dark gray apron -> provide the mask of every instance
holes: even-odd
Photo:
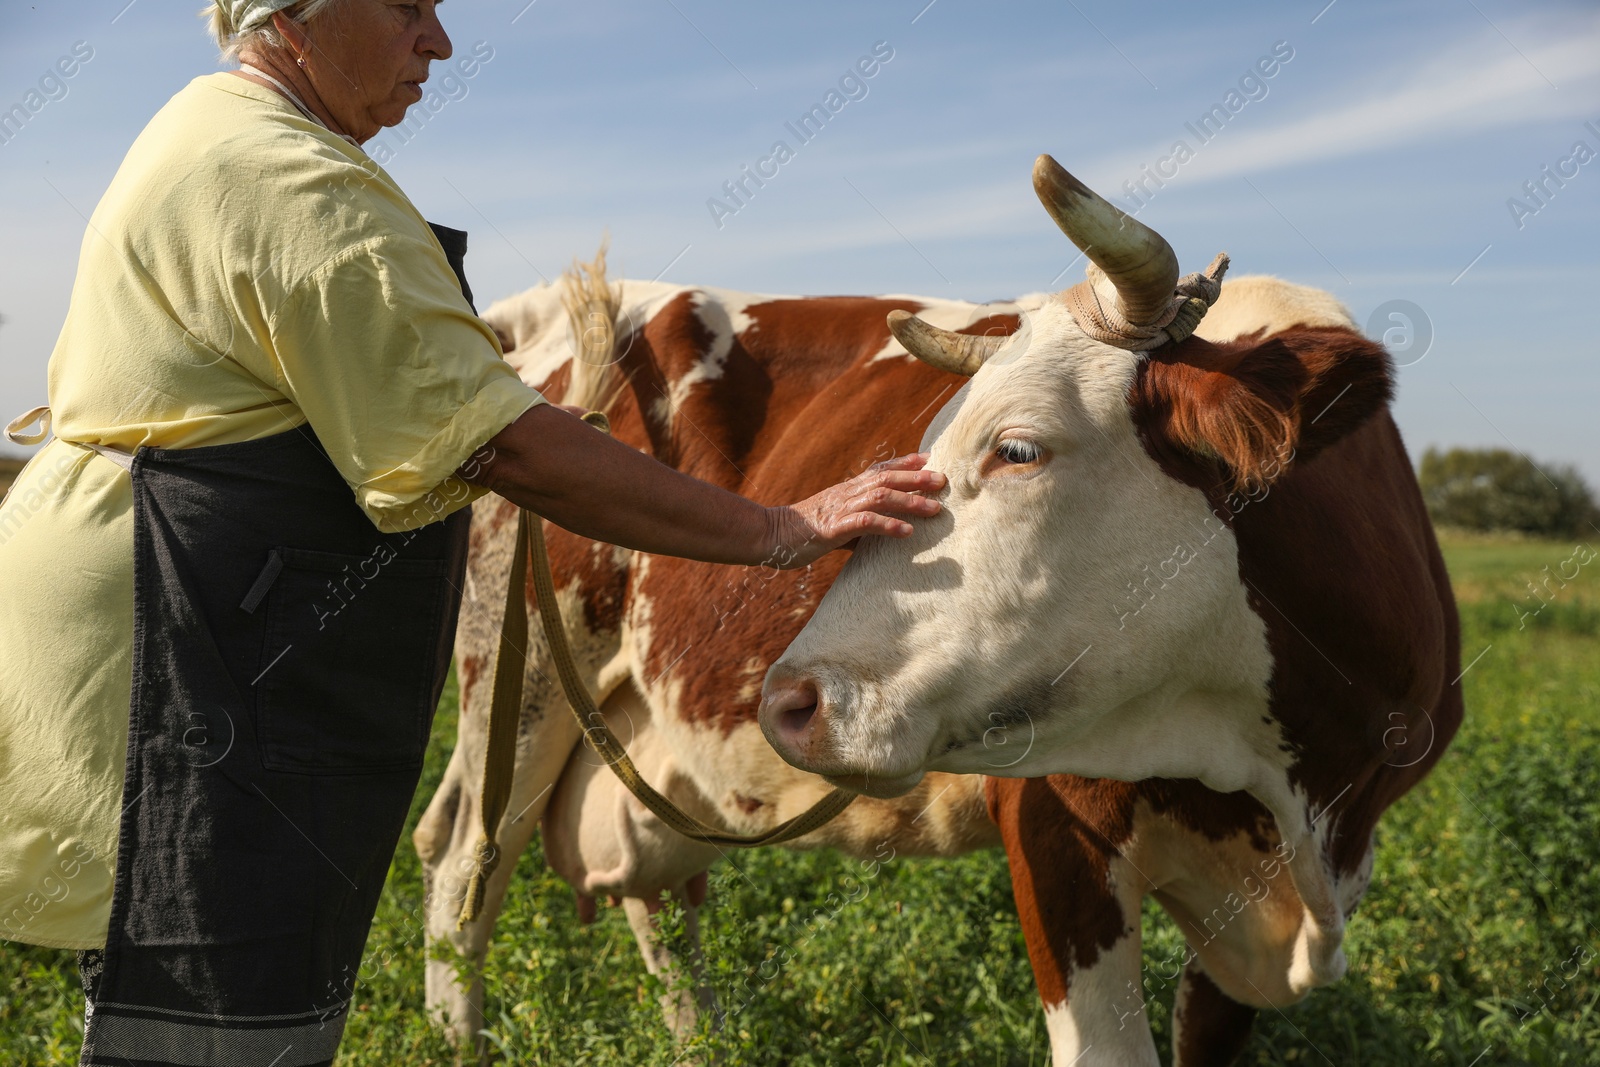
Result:
[[[308,426],[248,443],[171,450],[140,448],[131,462],[135,528],[133,681],[125,788],[110,926],[80,1064],[143,1067],[302,1067],[331,1063],[338,1046],[372,918],[416,786],[437,702],[447,673],[466,557],[468,509],[409,532],[384,536],[369,521]],[[462,269],[466,234],[434,227],[471,302]]]

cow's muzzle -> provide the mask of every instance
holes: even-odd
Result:
[[[840,749],[834,725],[836,717],[816,679],[807,675],[785,671],[780,666],[768,677],[757,717],[767,741],[786,762],[799,769],[825,777],[832,785],[877,798],[897,797],[913,789],[923,776],[923,770],[887,775],[857,766]]]

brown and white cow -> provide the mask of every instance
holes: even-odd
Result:
[[[955,776],[932,771],[898,798],[861,800],[804,844],[837,846],[865,859],[960,852],[1004,838],[1058,1064],[1153,1061],[1140,993],[1139,898],[1152,891],[1185,929],[1192,957],[1150,962],[1156,977],[1179,981],[1180,1064],[1227,1063],[1243,1042],[1256,1006],[1287,1001],[1335,972],[1307,929],[1295,870],[1316,853],[1330,857],[1339,916],[1358,897],[1375,816],[1438,756],[1460,710],[1438,692],[1456,657],[1453,614],[1414,484],[1383,404],[1389,385],[1381,352],[1356,336],[1346,311],[1329,295],[1264,277],[1230,280],[1199,331],[1219,346],[1193,341],[1137,359],[1112,348],[1037,374],[1028,387],[1035,414],[1089,432],[1050,458],[1074,463],[1064,497],[1007,513],[969,557],[938,547],[960,541],[960,526],[929,524],[891,584],[871,545],[845,571],[864,575],[884,610],[846,656],[835,639],[863,620],[838,603],[789,652],[865,682],[916,666],[924,633],[901,609],[911,596],[946,632],[926,647],[994,691],[874,706],[893,756],[898,733],[925,719],[976,730]],[[894,309],[979,339],[1028,328],[1030,352],[1048,352],[1070,328],[1049,296],[984,306],[911,297],[797,299],[624,282],[612,418],[617,435],[672,465],[769,503],[795,499],[936,435],[942,442],[1003,363],[984,369],[953,404],[963,379],[913,359],[884,323]],[[703,819],[752,833],[799,812],[827,785],[781,761],[760,737],[756,713],[763,677],[810,618],[845,562],[837,552],[804,571],[736,570],[619,551],[548,529],[569,635],[615,729],[651,781]],[[514,794],[498,838],[505,850],[479,920],[458,935],[453,924],[476,833],[488,690],[514,523],[507,504],[480,502],[457,652],[462,692],[460,745],[415,838],[431,885],[429,935],[481,961],[518,855],[542,820],[545,854],[590,911],[595,895],[621,896],[652,972],[673,963],[650,935],[650,912],[664,889],[698,904],[702,873],[719,855],[671,834],[626,794],[579,738],[536,635],[529,665]],[[1148,729],[1130,715],[1121,751],[1195,754],[1166,778],[1129,783],[1061,775],[1027,781],[980,776],[1034,773],[1056,739],[1038,683],[1075,694],[1103,651],[1151,710]],[[488,310],[521,374],[556,397],[587,405],[610,390],[584,362],[572,383],[572,330],[558,289],[541,286]],[[1314,846],[1297,849],[1242,776],[1202,766],[1203,755],[1229,743],[1230,713],[1249,705],[1260,724],[1259,747],[1313,804]],[[1283,448],[1262,453],[1276,480],[1240,495],[1206,450],[1229,457],[1225,419],[1259,410],[1239,389],[1294,411],[1317,403]],[[449,962],[428,963],[428,1004],[464,1036],[481,1024],[481,990],[457,988]],[[1064,640],[1059,620],[1098,607],[1097,628],[1151,652]],[[1314,607],[1270,607],[1288,582],[1321,583]],[[834,763],[817,769],[872,778],[899,765]],[[1178,565],[1165,538],[1185,533],[1203,555]],[[1058,660],[1047,676],[1034,674],[1036,646],[1049,636]],[[953,523],[981,514],[952,487]],[[668,1003],[668,1020],[686,1026],[695,1004]],[[1334,496],[1354,510],[1344,521],[1322,515]],[[1282,574],[1308,556],[1321,560],[1314,575]],[[1371,619],[1372,600],[1391,597],[1391,617]],[[1314,642],[1341,666],[1308,664]],[[1257,587],[1240,608],[1229,591],[1247,581]],[[1154,715],[1164,698],[1189,717]],[[969,599],[985,582],[998,604]],[[1219,634],[1239,641],[1217,658]],[[1191,526],[1172,516],[1193,502]]]
[[[1436,762],[1461,719],[1457,617],[1444,566],[1388,405],[1390,362],[1328,295],[1258,278],[1232,282],[1196,336],[1139,353],[1137,336],[1172,312],[1176,262],[1165,242],[1040,157],[1034,184],[1056,221],[1099,268],[1093,290],[1041,303],[1012,336],[976,342],[902,320],[894,327],[920,357],[973,375],[923,436],[931,467],[949,476],[942,513],[904,540],[864,542],[767,679],[761,722],[777,750],[795,766],[889,797],[933,772],[982,773],[1004,841],[1057,1063],[1156,1064],[1141,1008],[1140,901],[1153,893],[1187,935],[1176,1013],[1178,1063],[1228,1063],[1244,1043],[1255,1009],[1286,1006],[1344,973],[1343,927],[1371,878],[1373,830],[1381,813]],[[992,765],[996,737],[1007,737],[1019,754],[1009,767]]]

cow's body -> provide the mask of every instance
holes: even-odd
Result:
[[[1392,422],[1384,412],[1228,518],[1227,551],[1237,551],[1238,576],[1251,586],[1239,670],[1257,677],[1286,721],[1277,758],[1319,812],[1318,857],[1292,856],[1271,811],[1249,795],[1163,778],[1128,783],[1060,774],[1030,780],[930,773],[905,797],[861,800],[803,844],[837,846],[864,858],[955,853],[1003,840],[1058,1063],[1149,1063],[1155,1056],[1143,1015],[1139,901],[1152,892],[1182,926],[1195,958],[1149,962],[1158,976],[1180,982],[1178,1063],[1230,1063],[1258,1006],[1288,1004],[1343,969],[1337,945],[1317,944],[1365,890],[1376,816],[1430,766],[1459,719],[1459,700],[1447,686],[1456,652],[1445,576]],[[616,435],[680,469],[767,503],[792,502],[890,456],[909,452],[963,380],[915,361],[889,336],[884,313],[902,307],[951,330],[1009,333],[1044,297],[1007,305],[969,305],[908,298],[781,299],[625,282],[621,370],[628,384],[611,411]],[[656,785],[703,819],[752,833],[798,813],[824,793],[825,782],[790,767],[768,748],[755,721],[763,676],[808,620],[845,561],[838,552],[801,571],[741,570],[623,552],[550,529],[550,551],[574,648],[617,733]],[[478,922],[456,935],[452,922],[476,829],[489,680],[514,525],[509,505],[488,499],[476,508],[467,600],[457,646],[462,698],[460,744],[416,838],[434,889],[430,932],[481,958],[518,854],[542,818],[546,856],[582,896],[622,896],[652,971],[671,964],[649,938],[649,910],[664,889],[695,903],[694,880],[718,854],[670,834],[586,750],[535,638],[502,860]],[[1348,317],[1331,297],[1268,280],[1231,282],[1208,323],[1215,339],[1316,325],[1349,328]],[[555,293],[542,287],[489,309],[522,375],[560,397],[567,385],[568,330]],[[1286,574],[1322,553],[1361,556],[1373,531],[1405,539],[1362,580],[1354,618],[1324,614],[1313,584]],[[429,1002],[464,1034],[477,1027],[475,996],[455,990],[449,964],[429,962]],[[1007,723],[981,746],[991,774],[1010,774],[1029,742]],[[1305,901],[1289,866],[1325,865],[1327,902]],[[1398,692],[1411,694],[1417,713],[1385,720]],[[1340,671],[1361,664],[1362,683],[1347,685]],[[1168,475],[1184,485],[1194,474],[1172,463]],[[959,584],[961,571],[928,577]]]

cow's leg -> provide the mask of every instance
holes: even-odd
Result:
[[[1173,1012],[1173,1067],[1228,1067],[1234,1063],[1247,1044],[1257,1009],[1238,1002],[1224,994],[1205,972],[1199,960],[1194,958],[1183,969]]]
[[[459,1043],[468,1044],[484,1024],[482,980],[477,976],[519,857],[529,843],[579,733],[570,716],[562,708],[543,732],[519,738],[511,798],[496,837],[500,853],[494,873],[487,881],[479,917],[458,931],[457,924],[481,831],[482,746],[465,736],[465,729],[439,789],[412,837],[423,863],[429,956],[425,966],[426,1007],[430,1018],[438,1020]],[[465,959],[472,978],[465,984],[458,980],[458,958]],[[436,960],[439,943],[448,944],[454,952]]]
[[[495,660],[499,646],[505,594],[512,569],[516,522],[516,508],[501,498],[486,498],[474,509],[465,588],[455,647],[460,699],[457,745],[439,788],[412,837],[423,863],[427,916],[426,1006],[430,1017],[441,1021],[455,1039],[471,1039],[483,1026],[481,981],[474,975],[485,954],[506,891],[520,855],[530,841],[581,733],[553,676],[539,618],[530,605],[529,645],[510,799],[496,837],[500,852],[495,872],[487,882],[480,916],[463,930],[455,929],[482,831],[480,803]],[[584,614],[568,607],[566,621],[585,684],[595,689],[597,667],[616,653],[615,635],[590,634],[576,623]],[[464,984],[456,979],[461,958],[474,976]],[[441,943],[451,946],[455,958],[435,959]]]
[[[458,745],[437,790],[412,835],[421,862],[424,891],[426,950],[425,970],[426,1008],[429,1017],[443,1025],[456,1040],[469,1039],[481,1024],[482,981],[473,981],[471,989],[459,987],[451,966],[433,959],[436,945],[447,941],[455,923],[451,914],[452,902],[462,899],[469,871],[447,865],[446,861],[470,779],[463,750]]]
[[[1045,1004],[1045,1016],[1054,1067],[1101,1065],[1108,1067],[1159,1067],[1159,1060],[1144,1012],[1145,1005],[1140,987],[1140,939],[1136,931],[1109,948],[1088,968],[1071,967],[1058,977],[1066,987],[1061,1001]],[[1040,976],[1038,959],[1031,954],[1037,980]]]
[[[1008,857],[1019,916],[1045,1012],[1055,1067],[1093,1064],[1097,1067],[1160,1067],[1144,1010],[1141,969],[1140,902],[1147,886],[1132,865],[1122,858],[1102,831],[1081,818],[1071,793],[1082,780],[1064,776],[1050,779],[989,779],[990,813],[1000,827]]]
[[[684,910],[684,936],[676,945],[659,934],[659,916],[664,904],[658,899],[623,898],[623,906],[648,971],[668,987],[660,998],[665,1023],[677,1039],[683,1039],[697,1028],[700,1012],[715,1012],[715,995],[705,977],[698,930],[698,906],[704,900],[706,876],[703,872],[672,892]],[[681,965],[686,959],[689,968],[686,982]]]

